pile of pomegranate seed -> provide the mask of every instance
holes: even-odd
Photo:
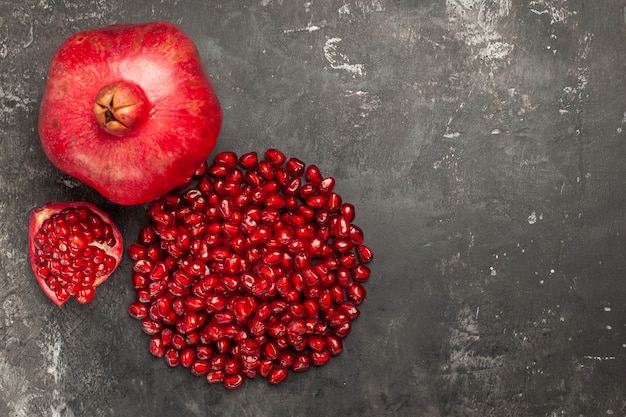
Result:
[[[260,375],[272,384],[279,384],[288,377],[289,371],[302,372],[313,366],[322,366],[343,350],[343,340],[349,333],[366,293],[363,283],[370,277],[370,269],[365,265],[373,259],[372,251],[364,243],[363,231],[354,224],[355,208],[333,191],[335,178],[323,176],[315,165],[306,166],[300,159],[287,157],[278,149],[268,149],[261,160],[255,151],[239,156],[232,152],[218,153],[212,165],[203,165],[195,174],[196,181],[185,189],[173,191],[151,204],[147,213],[152,222],[141,230],[138,242],[129,246],[128,255],[134,261],[132,282],[137,298],[129,307],[129,314],[141,322],[141,329],[151,337],[149,350],[154,356],[163,357],[169,366],[181,365],[211,383],[221,383],[230,390],[241,386],[247,379]]]

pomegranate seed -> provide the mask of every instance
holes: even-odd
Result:
[[[152,355],[156,357],[163,357],[165,354],[165,350],[163,344],[163,343],[160,337],[155,335],[156,336],[152,336],[150,343],[150,347],[149,349]]]
[[[298,373],[303,372],[304,372],[310,369],[311,364],[310,357],[307,355],[303,353],[298,353],[295,358],[291,366],[291,370]]]
[[[224,366],[224,372],[228,375],[233,375],[238,373],[241,369],[242,368],[241,363],[238,359],[233,358],[229,358],[225,361]]]
[[[260,161],[257,167],[257,170],[259,174],[263,179],[268,180],[272,180],[274,176],[274,169],[269,161],[263,160],[261,161]]]
[[[154,304],[153,304],[156,308],[157,316],[162,318],[167,316],[171,310],[172,304],[172,300],[169,298],[165,296],[161,296],[155,300]]]
[[[269,341],[264,345],[263,344],[262,353],[263,357],[267,359],[274,360],[278,357],[279,352],[279,348],[277,344],[273,342]]]
[[[198,359],[197,359],[192,362],[191,363],[191,368],[190,366],[191,373],[197,376],[203,375],[207,373],[209,370],[209,365],[210,367],[209,361]]]
[[[200,337],[198,332],[192,332],[185,335],[185,342],[188,346],[193,347],[198,345],[200,341]]]
[[[339,304],[338,309],[338,310],[342,312],[348,316],[349,320],[353,320],[357,318],[359,316],[360,312],[357,306],[353,302],[349,301],[344,301]]]
[[[362,283],[368,280],[371,272],[369,267],[366,266],[361,264],[352,269],[352,276],[353,280],[357,282]]]
[[[227,358],[225,354],[223,353],[217,353],[209,359],[210,367],[210,369],[215,370],[223,370],[224,365]]]
[[[326,336],[326,345],[331,356],[336,356],[342,352],[343,348],[343,344],[342,339],[336,336],[331,335],[327,335],[329,336]]]
[[[148,318],[144,318],[141,322],[141,325],[142,329],[146,334],[151,335],[156,335],[160,332],[162,328],[162,324],[160,322],[154,321]]]
[[[371,261],[373,258],[373,254],[370,248],[367,246],[361,244],[361,245],[357,246],[356,251],[359,262],[363,263],[367,263]]]
[[[239,346],[239,350],[242,355],[246,355],[255,356],[260,354],[260,348],[258,344],[255,340],[251,339],[244,339],[240,341]]]
[[[303,175],[305,168],[305,163],[297,158],[293,157],[291,157],[285,164],[287,172],[294,177],[298,177]]]
[[[287,159],[284,153],[277,149],[272,148],[268,149],[267,149],[264,155],[265,159],[273,165],[275,166],[279,166],[280,165]]]
[[[127,248],[127,253],[130,259],[134,261],[137,261],[146,257],[147,252],[147,248],[139,243],[135,243],[131,245]]]
[[[308,337],[307,342],[307,346],[314,351],[318,351],[318,352],[322,350],[326,347],[326,339],[323,337],[315,335],[313,335]]]
[[[204,175],[206,171],[207,167],[207,165],[206,161],[203,161],[193,174],[194,179],[195,178],[198,178]]]
[[[250,153],[243,154],[239,159],[239,165],[243,168],[248,170],[256,168],[258,165],[258,157],[256,152],[248,152]]]
[[[302,183],[302,179],[299,177],[295,177],[293,178],[292,178],[286,183],[282,189],[283,193],[287,196],[293,196],[297,195],[300,191],[300,190]],[[291,206],[291,204],[287,203],[287,200],[286,202],[286,206]],[[288,209],[293,209],[293,206]]]
[[[316,366],[320,366],[325,364],[326,363],[327,363],[331,356],[328,350],[324,349],[322,349],[324,350],[311,352],[310,356],[312,365]]]
[[[271,371],[274,365],[274,363],[272,359],[264,359],[259,362],[258,370],[259,374],[260,375],[264,377],[267,377]]]
[[[212,384],[217,383],[222,383],[224,380],[226,375],[224,371],[220,370],[211,370],[213,371],[209,371],[206,375],[206,378],[207,382]]]
[[[351,322],[347,321],[337,326],[334,330],[334,334],[339,337],[343,338],[347,336],[350,333],[351,329]]]
[[[342,254],[347,252],[353,249],[353,244],[351,240],[347,238],[335,238],[332,242],[332,246],[335,251]]]
[[[344,300],[345,296],[345,295],[344,291],[342,287],[338,285],[332,285],[329,289],[331,297],[331,298],[335,304],[339,304],[340,303]]]
[[[223,381],[225,388],[230,389],[235,389],[241,386],[245,381],[245,376],[240,373],[236,373],[238,374],[228,375],[225,376]]]
[[[315,185],[317,185],[321,183],[322,179],[323,179],[320,171],[318,167],[314,165],[309,165],[306,170],[305,175],[306,180],[311,183]]]
[[[340,195],[334,192],[330,192],[325,202],[325,206],[328,210],[329,212],[333,213],[339,211],[341,207],[342,203],[342,199]]]
[[[174,367],[180,364],[180,357],[179,350],[178,350],[174,348],[170,348],[168,349],[167,349],[164,356],[166,362],[170,367]]]
[[[325,192],[331,192],[335,184],[335,179],[332,177],[326,177],[318,184],[320,191]]]
[[[233,152],[229,152],[225,151],[227,152],[221,152],[216,155],[214,159],[215,164],[216,164],[227,167],[234,167],[237,165],[238,161],[237,155]]]
[[[190,367],[193,361],[195,356],[195,352],[194,349],[190,348],[186,348],[181,352],[180,357],[180,363],[183,367],[188,368]]]
[[[350,229],[351,225],[347,219],[342,216],[333,218],[336,220],[332,224],[332,231],[335,236],[341,238],[346,238],[350,236]]]
[[[331,294],[330,290],[326,289],[320,293],[320,294],[317,301],[317,308],[322,311],[327,311],[332,307],[333,303],[332,295]]]
[[[84,286],[79,289],[76,293],[76,299],[78,303],[82,304],[86,304],[90,302],[91,302],[95,295],[95,289],[93,286],[89,285],[90,286]]]
[[[364,235],[363,230],[359,227],[353,224],[350,225],[349,235],[350,239],[354,245],[360,245],[363,243],[364,239]]]
[[[214,177],[221,178],[225,177],[229,174],[230,168],[224,165],[217,164],[213,164],[207,168],[206,173]]]
[[[172,338],[172,343],[171,341],[172,346],[176,349],[181,350],[185,349],[187,346],[185,339],[182,335],[178,334],[174,334]]]
[[[288,378],[288,370],[286,367],[278,365],[274,365],[268,374],[267,379],[270,384],[276,385],[281,383]]]
[[[274,338],[278,338],[286,334],[286,325],[282,321],[276,320],[272,320],[274,321],[270,321],[267,325],[267,331],[270,336]]]
[[[141,320],[147,317],[148,315],[148,304],[146,303],[142,303],[138,301],[136,301],[130,304],[128,311],[131,316],[132,317],[136,319]]]
[[[326,202],[326,197],[323,195],[312,195],[314,196],[307,197],[305,201],[306,204],[309,208],[314,209],[318,209],[323,208]]]
[[[366,294],[365,288],[362,284],[354,282],[350,284],[346,289],[347,297],[357,305],[362,303],[365,298]]]
[[[290,335],[295,335],[300,336],[304,334],[306,330],[305,323],[303,322],[305,321],[300,318],[293,318],[286,326],[286,332]]]
[[[277,360],[278,365],[286,368],[290,368],[296,358],[295,353],[289,350],[284,350],[279,353]]]
[[[230,339],[226,338],[222,338],[215,342],[215,344],[216,350],[220,353],[224,354],[228,352],[230,349]]]
[[[205,345],[201,345],[196,347],[196,357],[201,360],[205,360],[210,359],[213,355],[213,349],[209,346]]]

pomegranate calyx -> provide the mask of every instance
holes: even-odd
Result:
[[[99,125],[106,131],[116,136],[122,136],[131,132],[134,128],[138,126],[143,119],[147,108],[147,100],[141,88],[135,84],[124,81],[121,81],[114,84],[107,85],[101,88],[96,96],[94,104],[94,115]]]

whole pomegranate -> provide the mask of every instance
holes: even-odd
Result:
[[[53,164],[62,171],[83,181],[114,202],[127,205],[142,204],[153,200],[184,183],[211,152],[219,134],[222,118],[220,107],[193,41],[174,25],[165,21],[130,25],[113,25],[74,34],[57,49],[52,58],[39,114],[38,131],[44,151]]]
[[[112,273],[120,263],[123,253],[123,244],[121,234],[108,215],[93,204],[85,202],[71,202],[57,203],[51,202],[31,212],[29,226],[29,248],[31,265],[35,276],[43,291],[59,307],[73,295],[80,304],[85,304],[91,301],[95,294],[95,288],[104,282]]]

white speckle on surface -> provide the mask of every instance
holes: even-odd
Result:
[[[530,225],[538,223],[536,222],[542,220],[543,220],[543,213],[540,213],[539,215],[534,211],[528,216],[527,220]]]
[[[487,61],[490,60],[497,60],[495,61],[503,60],[511,53],[513,49],[513,45],[505,42],[495,41],[490,43],[484,48],[480,52],[483,59]]]
[[[481,0],[446,0],[446,11],[450,25],[455,37],[461,40],[469,47],[476,51],[478,56],[487,63],[494,65],[498,62],[505,60],[514,48],[513,44],[505,41],[499,32],[499,24],[502,19],[509,15],[511,7],[511,0],[500,0],[488,2]]]
[[[614,360],[617,358],[613,356],[597,356],[587,355],[583,357],[586,359],[600,361]]]
[[[46,332],[43,342],[40,347],[46,368],[47,373],[52,376],[54,382],[50,402],[50,417],[66,417],[73,416],[72,411],[67,406],[66,401],[60,390],[60,386],[63,378],[66,372],[66,365],[61,358],[62,344],[61,334],[57,327],[51,325]]]
[[[39,397],[37,391],[26,378],[21,369],[10,363],[4,352],[0,350],[0,389],[3,393],[7,408],[12,411],[15,417],[30,417],[34,415],[30,406],[31,402]]]
[[[456,138],[460,137],[460,132],[447,132],[443,134],[443,137],[449,139]]]
[[[33,26],[32,21],[29,28],[29,32],[28,37],[23,43],[22,42],[23,48],[28,48],[32,43],[34,39],[33,34]]]
[[[345,3],[347,4],[342,5],[338,10],[339,15],[348,15],[351,13],[350,9],[349,4]]]
[[[282,32],[286,34],[300,32],[309,32],[309,33],[317,31],[323,28],[320,26],[309,23],[307,26],[299,28],[291,29],[284,29]]]
[[[359,63],[355,64],[351,63],[347,55],[340,51],[339,48],[342,38],[336,37],[332,37],[327,40],[323,48],[324,57],[333,69],[342,70],[346,71],[354,76],[364,76],[366,72],[364,64]]]
[[[358,107],[360,111],[360,117],[366,117],[373,111],[381,107],[382,106],[382,102],[379,96],[375,94],[372,94],[366,91],[355,90],[345,90],[343,95],[346,97],[353,97],[357,98],[359,102]]]
[[[446,370],[446,376],[454,381],[460,374],[479,372],[486,378],[490,378],[490,372],[498,369],[504,361],[504,356],[500,355],[491,356],[477,353],[473,349],[480,337],[478,322],[480,307],[473,309],[469,306],[462,306],[458,312],[456,322],[451,331],[449,342],[450,344],[450,355],[449,366]]]
[[[17,109],[29,110],[30,106],[33,101],[26,97],[26,98],[21,97],[14,93],[10,91],[5,91],[3,87],[0,84],[0,105],[6,102],[10,102],[14,103],[14,108]],[[12,108],[3,105],[1,108],[3,112],[10,112]]]
[[[530,2],[530,11],[535,14],[540,15],[547,14],[550,18],[552,24],[563,22],[577,12],[571,12],[561,6],[558,6],[547,0],[534,0]]]
[[[339,15],[349,15],[353,12],[360,13],[364,15],[369,14],[376,12],[381,12],[385,10],[383,3],[379,0],[371,0],[369,1],[357,1],[353,4],[347,3],[343,4],[338,10]]]

